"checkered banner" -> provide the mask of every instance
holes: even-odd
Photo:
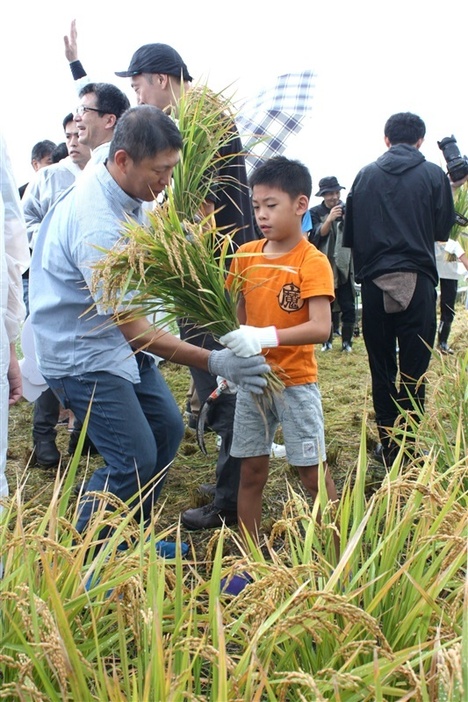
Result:
[[[276,78],[273,83],[245,102],[240,106],[236,119],[237,126],[246,152],[246,162],[248,170],[255,168],[268,158],[282,154],[286,147],[287,141],[290,136],[299,132],[303,125],[305,118],[311,111],[314,85],[314,74],[310,69],[300,73],[293,73],[282,75]]]

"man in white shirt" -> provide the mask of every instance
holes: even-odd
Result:
[[[13,175],[10,161],[3,136],[0,133],[0,499],[8,496],[8,486],[5,475],[8,428],[8,407],[20,399],[22,392],[21,375],[14,345],[20,333],[20,325],[24,318],[25,310],[23,299],[21,275],[29,266],[29,253],[27,243],[26,230],[17,187]]]
[[[68,157],[55,164],[41,169],[29,184],[22,200],[23,208],[30,248],[34,248],[37,233],[44,217],[61,195],[70,187],[89,161],[91,154],[89,147],[79,142],[79,130],[71,112],[63,119],[63,124],[68,152]],[[56,445],[56,426],[60,410],[60,404],[51,390],[47,388],[34,403],[33,420],[33,441],[36,464],[46,468],[54,468],[59,464],[61,455]]]
[[[88,83],[79,92],[80,102],[75,112],[75,122],[78,129],[78,139],[80,144],[88,146],[92,152],[91,163],[98,163],[106,160],[116,124],[123,113],[130,107],[130,103],[126,95],[117,87],[108,83]]]
[[[22,201],[28,236],[31,249],[33,248],[37,231],[46,214],[61,194],[73,184],[77,176],[85,167],[91,156],[89,147],[79,142],[79,133],[77,124],[71,112],[63,119],[63,125],[68,153],[68,157],[56,163],[39,170],[26,189]]]

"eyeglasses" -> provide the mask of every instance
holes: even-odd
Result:
[[[102,110],[83,105],[80,105],[76,108],[75,113],[80,116],[83,116],[84,113],[90,111],[98,112],[99,113],[104,114],[106,113]]]

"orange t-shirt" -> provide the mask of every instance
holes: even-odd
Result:
[[[288,253],[274,258],[263,256],[264,239],[246,243],[239,248],[232,262],[226,283],[228,289],[232,287],[235,277],[240,276],[242,280],[240,286],[245,302],[246,316],[246,324],[257,327],[273,326],[282,329],[302,324],[309,320],[308,297],[327,296],[331,302],[334,298],[334,283],[331,267],[326,256],[320,252],[304,238]],[[317,366],[313,344],[293,346],[282,346],[263,350],[268,363],[276,370],[287,386],[316,382],[317,378]],[[288,266],[287,270],[278,268]]]

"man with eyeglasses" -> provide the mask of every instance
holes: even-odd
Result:
[[[97,163],[106,161],[111,140],[117,123],[122,114],[130,107],[130,103],[126,95],[117,87],[108,83],[88,83],[79,92],[80,102],[75,112],[75,120],[78,130],[80,144],[88,146],[92,151],[92,162]]]

